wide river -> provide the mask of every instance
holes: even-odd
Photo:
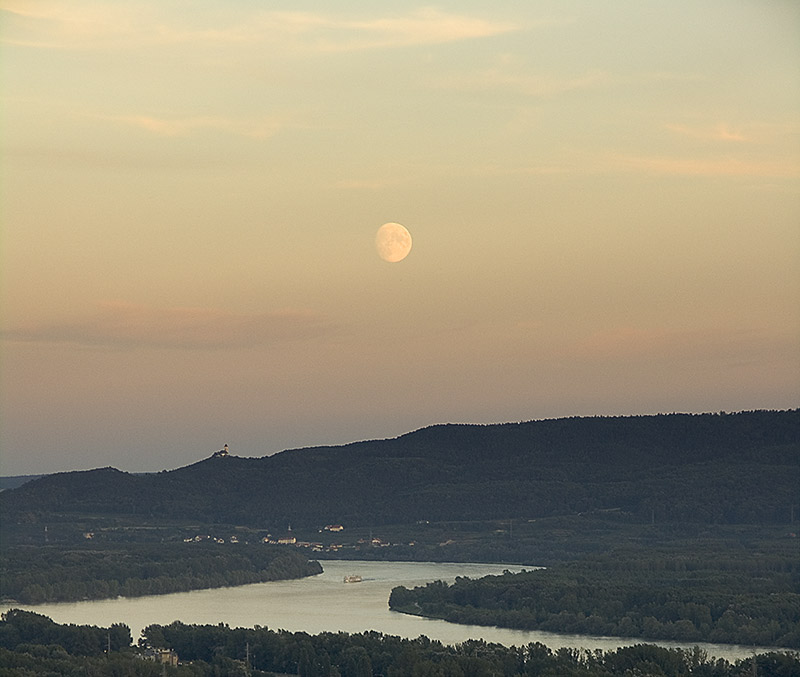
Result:
[[[518,646],[538,641],[554,649],[569,647],[609,650],[638,643],[644,640],[571,635],[464,625],[406,615],[388,610],[388,599],[392,588],[401,585],[412,587],[436,580],[451,582],[458,576],[478,577],[510,571],[519,571],[522,567],[504,565],[439,563],[344,561],[322,561],[325,573],[309,578],[145,597],[21,606],[50,617],[57,622],[105,626],[119,622],[128,624],[135,641],[144,627],[150,624],[167,624],[175,620],[191,624],[215,624],[223,622],[233,627],[250,627],[257,625],[275,630],[303,631],[314,634],[325,631],[357,633],[369,630],[410,638],[422,635],[450,644],[476,639]],[[753,647],[710,644],[699,644],[711,656],[735,660],[752,656]],[[344,576],[361,575],[362,582],[344,583]],[[680,646],[670,642],[657,642],[664,646]]]

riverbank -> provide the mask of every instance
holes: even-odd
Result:
[[[79,541],[42,546],[6,546],[0,555],[2,595],[28,604],[164,594],[316,575],[331,562],[412,560],[457,561],[469,553],[484,554],[486,560],[503,553],[525,551],[531,558],[518,562],[548,565],[548,573],[536,584],[550,586],[538,601],[527,594],[499,592],[493,597],[484,593],[495,583],[471,583],[470,593],[479,603],[449,599],[393,601],[393,608],[453,622],[572,634],[630,637],[646,640],[702,641],[796,647],[800,621],[794,619],[800,606],[800,560],[797,556],[798,540],[779,527],[627,524],[617,515],[581,515],[537,520],[517,525],[513,522],[469,522],[390,526],[379,530],[352,529],[293,532],[294,542],[283,545],[265,544],[259,532],[229,525],[200,531],[196,525],[165,525],[145,531],[130,532],[120,525]],[[512,565],[494,564],[498,574]],[[542,552],[542,561],[532,558],[535,548]],[[402,543],[416,533],[421,540]]]
[[[763,553],[740,552],[735,556],[711,552],[695,556],[669,549],[616,552],[550,568],[471,580],[463,578],[449,584],[436,582],[412,589],[400,586],[393,590],[388,605],[395,611],[453,622],[531,630],[640,638],[644,640],[671,640],[686,643],[701,641],[800,649],[800,564],[792,547],[781,552],[775,551],[767,558]]]
[[[621,638],[521,630],[451,623],[443,620],[414,617],[390,610],[387,603],[392,589],[401,585],[410,589],[437,580],[452,583],[461,578],[477,580],[490,575],[501,576],[505,568],[517,573],[520,567],[485,564],[332,561],[325,563],[325,573],[308,578],[154,596],[39,605],[24,607],[63,623],[109,625],[122,622],[129,626],[135,640],[149,624],[167,625],[178,619],[185,624],[216,625],[223,623],[233,627],[265,627],[293,632],[322,633],[360,633],[370,631],[412,639],[421,635],[445,645],[454,645],[472,640],[480,640],[509,647],[540,643],[552,649],[607,651],[643,643],[641,638]],[[709,655],[733,661],[751,657],[754,649],[760,653],[772,651],[770,647],[660,641],[654,643],[667,648],[691,647],[696,644]],[[344,575],[360,575],[363,582],[356,584],[343,584]]]
[[[717,677],[737,677],[745,672],[766,675],[790,675],[800,671],[799,656],[771,651],[731,662],[709,655],[699,648],[683,649],[644,645],[623,647],[610,651],[554,651],[538,642],[519,647],[505,647],[476,639],[455,645],[443,645],[424,636],[411,640],[372,632],[337,635],[277,632],[265,627],[246,628],[217,625],[198,625],[175,622],[168,625],[149,625],[144,634],[143,648],[133,644],[127,626],[116,624],[108,627],[61,625],[44,616],[22,611],[6,614],[0,624],[0,662],[7,670],[18,670],[30,675],[88,673],[99,676],[124,674],[153,675],[160,668],[147,663],[148,659],[161,662],[164,675],[170,663],[170,674],[198,677],[239,674],[362,675],[433,675],[502,674],[512,677],[536,674],[578,674],[588,677],[611,677],[635,674],[659,674],[664,675],[713,674]]]
[[[34,604],[155,595],[306,577],[322,573],[322,566],[296,550],[260,544],[256,546],[225,550],[212,543],[164,543],[160,544],[104,544],[75,547],[42,546],[38,547],[22,546],[4,549],[0,555],[0,599],[25,604]]]

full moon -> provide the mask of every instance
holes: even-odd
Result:
[[[386,223],[379,228],[376,235],[375,243],[378,254],[382,259],[388,262],[398,262],[404,259],[408,254],[412,247],[412,239],[408,230],[400,224],[396,223]]]

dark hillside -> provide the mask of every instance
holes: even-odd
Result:
[[[723,414],[575,418],[492,425],[437,425],[388,440],[367,441],[341,446],[290,450],[264,458],[212,457],[177,470],[136,476],[109,468],[46,476],[0,495],[4,519],[37,520],[48,514],[143,515],[257,525],[317,525],[335,522],[370,525],[421,521],[526,518],[616,509],[624,519],[718,523],[787,523],[800,504],[800,410],[779,412],[763,411]]]

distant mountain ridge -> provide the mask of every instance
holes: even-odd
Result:
[[[216,455],[175,470],[149,474],[132,474],[109,468],[47,475],[0,494],[0,505],[5,519],[35,519],[48,513],[158,516],[252,525],[318,525],[337,522],[374,525],[429,520],[524,519],[597,510],[618,510],[634,519],[720,523],[779,523],[789,521],[792,510],[800,513],[800,409],[785,411],[755,411],[730,414],[667,414],[648,416],[570,418],[487,425],[445,424],[428,427],[391,439],[290,450],[259,458]]]
[[[0,477],[0,490],[16,488],[27,482],[42,476],[41,473],[37,475],[27,475],[5,476]]]

